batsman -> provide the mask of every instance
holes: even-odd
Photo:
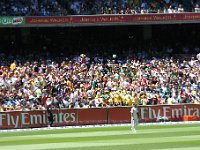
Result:
[[[131,111],[131,129],[134,134],[136,131],[136,126],[139,124],[138,119],[138,111],[137,104],[134,104],[133,107],[132,106],[130,113]]]

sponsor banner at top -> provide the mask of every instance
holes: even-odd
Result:
[[[26,17],[26,24],[33,25],[51,25],[55,24],[60,25],[58,24],[65,25],[72,25],[76,24],[78,25],[97,24],[122,24],[126,23],[133,24],[137,24],[156,23],[172,23],[181,22],[185,23],[190,22],[200,22],[200,13],[177,13],[175,14],[148,14],[122,15],[92,15],[78,16],[74,16],[54,17],[35,17],[37,16],[31,17]]]
[[[0,17],[0,26],[4,25],[2,26],[11,25],[24,25],[25,23],[25,18],[23,17],[16,16],[18,17],[10,16],[6,16],[4,17]]]

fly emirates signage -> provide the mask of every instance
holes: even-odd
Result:
[[[29,111],[23,112],[23,111],[21,112],[16,112],[0,113],[0,128],[18,128],[37,127],[42,127],[47,126],[48,122],[47,112],[45,111]],[[54,125],[58,126],[61,125],[75,125],[76,117],[76,111],[70,110],[69,112],[61,111],[54,110],[53,112],[54,120]]]
[[[79,125],[87,124],[91,124],[124,123],[130,123],[130,107],[116,107],[114,108],[101,108],[79,109],[69,109],[53,110],[54,122],[53,126]],[[146,106],[139,106],[138,108],[139,114],[139,118],[140,122],[156,122],[159,117],[163,117],[168,118],[169,121],[183,121],[183,116],[195,116],[200,121],[200,105],[196,104],[188,104],[186,105],[168,105]],[[46,127],[48,124],[47,111],[14,111],[10,112],[0,112],[0,129],[24,128],[41,127]]]
[[[184,116],[197,116],[195,117],[200,118],[200,105],[190,104],[186,105],[178,105],[160,106],[153,106],[147,107],[147,106],[139,108],[140,121],[143,122],[152,122],[157,121],[158,118],[162,117],[166,118],[170,121],[182,121]]]

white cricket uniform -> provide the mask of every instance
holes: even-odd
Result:
[[[138,109],[136,107],[132,107],[131,110],[131,125],[132,127],[131,128],[133,132],[137,132],[136,131],[135,129],[138,124]]]

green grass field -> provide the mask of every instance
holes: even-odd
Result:
[[[138,126],[137,133],[133,134],[128,126],[112,127],[83,128],[66,129],[46,130],[27,131],[7,132],[0,132],[0,150],[154,150],[200,150],[200,124],[180,124],[178,125],[164,125],[142,126]]]

